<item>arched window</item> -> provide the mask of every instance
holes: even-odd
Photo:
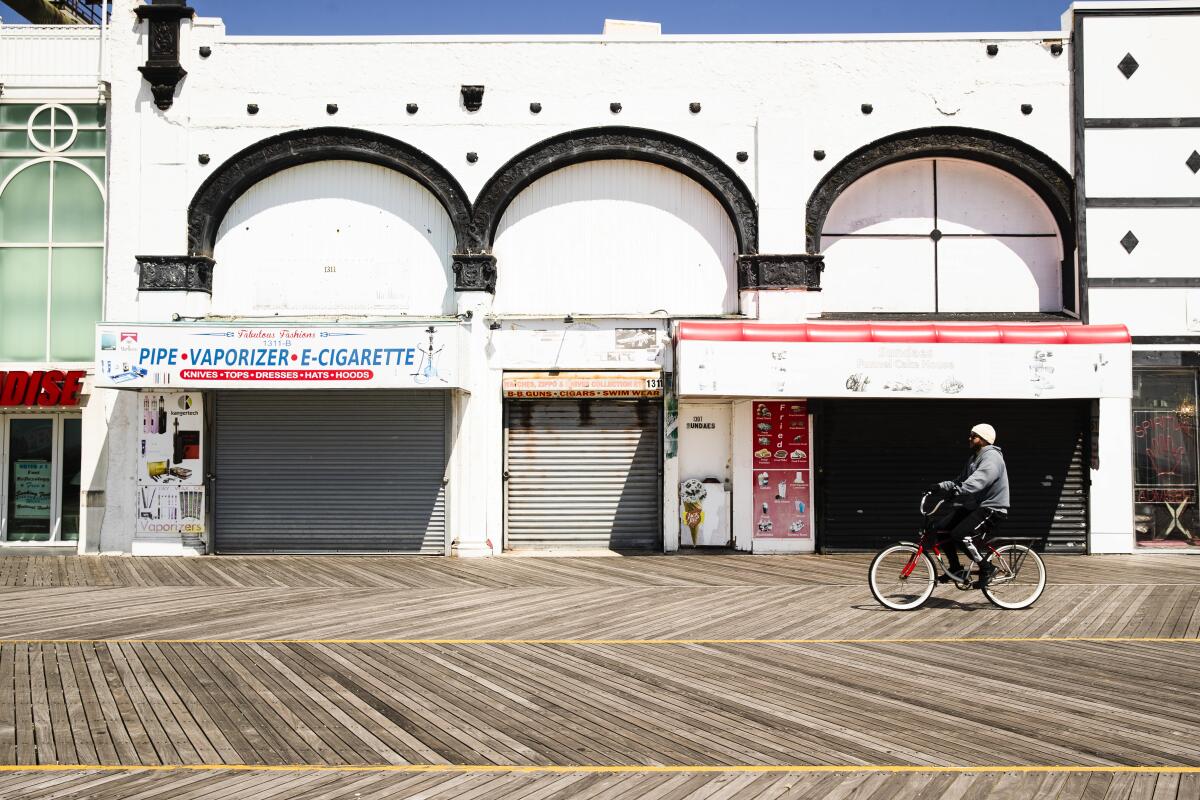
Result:
[[[1063,245],[1054,216],[1034,190],[1004,171],[978,162],[949,158],[923,158],[891,164],[871,172],[848,187],[832,205],[820,236],[826,266],[822,278],[823,304],[825,312],[882,313],[1021,313],[1060,312],[1063,308],[1062,275]]]
[[[103,105],[0,104],[0,361],[91,361],[94,356],[94,326],[102,315],[103,281],[105,139]]]
[[[232,204],[219,226],[214,254],[218,265],[213,274],[212,309],[214,313],[255,316],[280,312],[308,314],[394,314],[439,315],[454,312],[452,261],[456,237],[449,215],[434,195],[413,179],[386,167],[354,161],[325,159],[279,171],[253,185]]]
[[[737,310],[736,256],[738,240],[727,213],[717,199],[699,183],[673,169],[641,161],[616,159],[584,162],[559,169],[533,182],[515,197],[499,221],[493,250],[500,264],[494,309],[502,313],[577,313],[640,314],[663,310],[676,314],[719,314]]]

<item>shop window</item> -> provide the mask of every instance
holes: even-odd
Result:
[[[1134,370],[1133,421],[1135,528],[1138,546],[1147,547],[1176,547],[1200,544],[1198,526],[1200,518],[1197,513],[1197,405],[1196,372],[1192,370],[1165,371],[1153,370]]]
[[[0,495],[4,499],[0,509],[0,531],[3,541],[10,543],[34,542],[47,543],[77,541],[80,528],[81,418],[77,415],[55,414],[0,416],[0,476],[4,490]]]
[[[1053,215],[1032,189],[1002,170],[971,161],[938,158],[910,160],[880,168],[847,187],[831,208],[820,237],[826,264],[822,279],[824,311],[871,313],[1033,313],[1062,311],[1062,243]]]
[[[105,130],[102,105],[0,104],[0,361],[90,361],[93,357],[93,329],[102,312],[103,283]]]
[[[535,181],[514,198],[499,222],[493,247],[499,270],[494,309],[502,313],[564,314],[569,313],[645,314],[664,311],[674,314],[713,315],[737,311],[736,253],[738,240],[728,215],[716,197],[694,180],[670,168],[638,161],[616,159],[581,163],[559,169]]]

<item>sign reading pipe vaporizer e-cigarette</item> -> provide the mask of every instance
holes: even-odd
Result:
[[[811,488],[809,418],[806,399],[786,401],[756,401],[752,403],[753,425],[752,441],[754,538],[805,539],[811,537]]]
[[[203,422],[203,397],[199,392],[162,391],[138,393],[138,436],[139,448],[137,492],[137,531],[144,534],[178,534],[201,535],[204,531],[204,498],[202,436]]]

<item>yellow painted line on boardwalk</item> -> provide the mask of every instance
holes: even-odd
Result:
[[[836,638],[752,638],[702,639],[483,639],[461,638],[272,638],[254,639],[240,638],[178,639],[147,638],[61,639],[0,639],[0,644],[94,644],[117,643],[162,644],[315,644],[361,645],[379,644],[392,645],[489,645],[593,646],[600,645],[656,646],[683,645],[796,645],[853,644],[948,644],[971,643],[1054,643],[1073,642],[1096,643],[1169,643],[1200,644],[1200,638],[1174,637],[991,637]]]
[[[540,773],[549,774],[592,773],[618,774],[637,773],[954,773],[1130,773],[1153,774],[1200,774],[1200,766],[1082,765],[992,765],[970,766],[873,765],[642,765],[633,764],[568,766],[564,765],[467,765],[444,764],[304,765],[207,764],[153,765],[44,764],[40,765],[0,765],[0,772],[65,772],[70,771],[115,772],[224,771],[295,772],[468,773]]]

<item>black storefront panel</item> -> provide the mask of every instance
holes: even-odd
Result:
[[[446,505],[444,480],[447,454],[448,392],[427,390],[244,391],[218,392],[215,397],[215,547],[218,553],[371,553],[440,554],[446,551]]]
[[[818,546],[824,551],[875,550],[900,539],[910,539],[919,526],[918,501],[929,483],[955,478],[969,456],[967,436],[974,423],[992,423],[1007,464],[1013,506],[1003,530],[1006,535],[1046,537],[1046,550],[1085,553],[1087,544],[1090,402],[1075,400],[993,401],[884,400],[846,400],[815,403],[819,492]]]

